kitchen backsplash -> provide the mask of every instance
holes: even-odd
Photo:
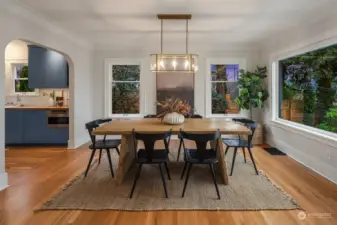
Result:
[[[39,89],[39,95],[37,96],[30,96],[20,95],[20,100],[21,98],[20,104],[28,105],[41,106],[47,106],[51,104],[50,97],[49,97],[53,90],[55,91],[55,97],[62,96],[62,90],[65,92],[63,93],[64,99],[64,106],[68,106],[69,104],[69,90],[67,89]],[[7,95],[5,101],[6,99],[5,103],[8,104],[17,104],[17,96],[9,95]],[[45,97],[44,95],[43,93],[45,93]]]

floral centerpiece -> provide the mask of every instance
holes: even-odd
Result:
[[[184,101],[180,99],[170,98],[166,98],[165,101],[159,102],[161,101],[157,101],[156,105],[160,107],[161,108],[161,112],[156,117],[161,118],[161,120],[169,124],[181,124],[184,122],[185,116],[189,114],[192,108],[191,107],[188,103],[187,101]]]

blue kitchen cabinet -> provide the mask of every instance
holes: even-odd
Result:
[[[23,123],[24,143],[27,144],[42,144],[46,142],[47,132],[48,127],[47,124],[47,114],[45,110],[24,110],[23,113]]]
[[[57,128],[48,126],[47,117],[48,110],[6,110],[5,125],[5,140],[6,145],[67,145],[68,141],[69,133],[68,127],[63,127]]]
[[[28,78],[29,76],[28,83],[30,88],[68,88],[68,64],[66,60],[63,55],[55,51],[50,50],[37,46],[31,45],[29,46],[28,61]]]
[[[49,129],[48,127],[48,135],[47,139],[49,144],[60,145],[66,145],[68,144],[69,132],[69,128],[67,127],[57,127],[59,128],[54,127],[50,127]]]
[[[23,123],[22,125],[23,119],[23,111],[19,110],[5,110],[5,141],[6,145],[17,144],[22,144],[23,142]]]
[[[49,127],[47,118],[48,110],[25,110],[23,115],[24,133],[24,143],[28,144],[57,145],[66,145],[68,141],[69,134],[68,127]]]

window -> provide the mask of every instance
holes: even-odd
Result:
[[[140,115],[140,79],[141,67],[140,63],[129,60],[109,60],[107,64],[108,70],[107,77],[108,75],[107,83],[106,100],[107,112],[108,116],[115,117],[129,116]]]
[[[337,45],[309,52],[279,61],[279,118],[330,132],[337,133]]]
[[[37,91],[33,88],[29,88],[28,83],[28,68],[27,64],[12,64],[12,74],[13,90],[13,94],[35,94],[35,91]]]
[[[236,103],[235,104],[235,99],[239,94],[239,90],[237,86],[238,79],[239,75],[239,64],[211,64],[210,67],[211,77],[210,75],[211,89],[211,114],[239,114],[240,112]]]

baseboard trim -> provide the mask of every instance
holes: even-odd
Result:
[[[299,159],[299,157],[294,156],[293,152],[299,152],[301,155],[302,153],[303,152],[281,141],[274,141],[269,139],[271,138],[267,138],[265,142],[271,146],[278,148],[281,151],[287,154],[287,156],[288,156],[304,166],[318,174],[332,182],[332,183],[337,184],[337,180],[324,174],[312,167],[308,164],[303,162],[303,160]],[[335,171],[335,174],[337,174],[337,169],[331,167],[331,169]],[[308,158],[312,158],[313,157],[307,156]]]
[[[89,136],[85,136],[80,138],[75,139],[75,141],[71,144],[74,144],[70,147],[74,147],[69,149],[77,149],[81,146],[85,144],[90,141],[90,137]]]
[[[1,191],[7,188],[8,186],[8,177],[7,173],[4,173],[0,174],[0,191]]]

